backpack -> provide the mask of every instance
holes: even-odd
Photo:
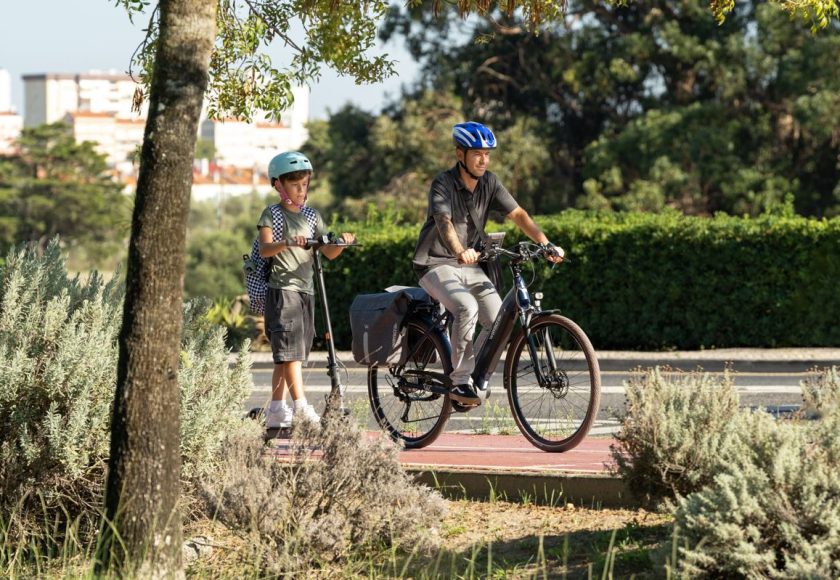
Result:
[[[250,254],[243,255],[243,268],[245,275],[245,283],[249,299],[250,308],[253,313],[260,315],[265,313],[265,302],[267,291],[267,283],[271,270],[271,258],[264,258],[259,254],[260,242],[259,233],[253,243]],[[270,208],[272,219],[272,243],[278,243],[284,239],[283,232],[285,224],[283,214],[279,204],[273,204]],[[304,207],[302,211],[311,231],[310,237],[314,238],[316,234],[317,214],[313,208]]]

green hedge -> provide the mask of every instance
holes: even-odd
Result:
[[[840,292],[836,289],[840,274],[840,219],[816,220],[789,215],[767,215],[756,218],[721,216],[710,218],[687,217],[679,214],[593,214],[569,210],[560,215],[537,219],[548,236],[566,249],[572,261],[552,271],[540,267],[531,289],[544,292],[543,308],[558,308],[585,328],[597,349],[689,349],[735,347],[840,346]],[[399,228],[389,224],[377,228],[357,224],[340,226],[340,231],[354,231],[364,247],[347,251],[325,267],[333,322],[338,346],[347,349],[350,344],[348,309],[355,294],[377,292],[392,284],[417,285],[410,262],[419,227]],[[510,243],[522,238],[515,226],[504,224]]]

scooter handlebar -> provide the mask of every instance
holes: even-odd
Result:
[[[327,246],[342,247],[352,247],[362,245],[355,241],[348,243],[343,240],[343,238],[337,237],[331,232],[330,233],[314,238],[307,238],[303,247],[310,249],[315,249]]]

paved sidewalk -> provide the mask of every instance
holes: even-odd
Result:
[[[565,474],[585,474],[606,476],[614,464],[609,449],[612,439],[607,437],[591,437],[586,439],[576,448],[563,453],[547,453],[533,446],[521,435],[477,435],[445,432],[433,443],[426,448],[400,451],[399,458],[402,465],[418,469],[452,469],[497,472],[509,472],[560,475]],[[282,456],[289,453],[289,438],[271,439],[270,446],[275,454]],[[370,432],[371,437],[381,436],[380,432]]]

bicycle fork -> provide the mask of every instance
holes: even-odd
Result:
[[[528,329],[525,330],[527,344],[529,353],[534,364],[534,369],[541,387],[549,386],[550,378],[556,376],[558,368],[553,346],[548,328],[533,333]],[[540,334],[543,340],[541,349],[537,339]],[[545,361],[546,372],[544,372],[543,361]]]
[[[520,307],[520,319],[527,343],[529,354],[534,364],[534,370],[541,387],[550,386],[551,377],[557,377],[558,367],[548,326],[534,334],[530,328],[534,313],[539,311],[542,293],[535,293],[533,307],[531,307],[530,300],[523,283],[517,296]],[[540,357],[539,337],[542,338],[543,357]],[[548,373],[543,372],[542,360],[545,360]]]

